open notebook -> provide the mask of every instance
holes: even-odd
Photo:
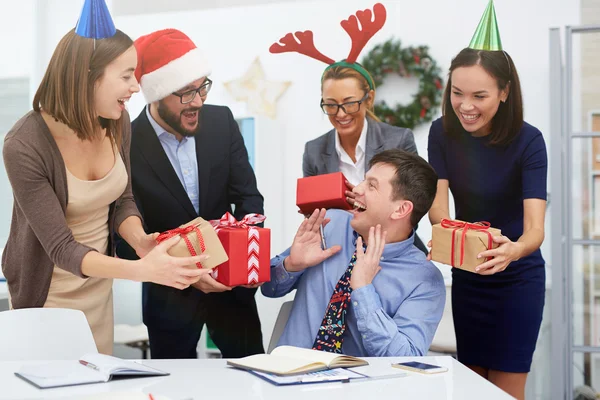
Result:
[[[240,359],[228,360],[227,364],[235,367],[253,371],[257,371],[269,373],[282,376],[291,375],[343,367],[355,367],[369,364],[366,361],[355,357],[290,346],[281,346],[276,348],[269,354],[259,354],[246,357]]]
[[[170,374],[139,363],[124,360],[114,357],[96,353],[85,354],[79,361],[55,361],[43,364],[24,366],[14,374],[40,389],[107,382],[113,378],[161,376]]]

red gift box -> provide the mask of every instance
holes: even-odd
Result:
[[[228,286],[236,286],[268,282],[270,278],[270,229],[253,226],[264,221],[265,217],[259,214],[248,214],[242,220],[238,221],[228,212],[219,220],[210,220],[211,224],[215,230],[228,256],[229,260],[217,266],[212,272],[214,278],[221,283]]]
[[[345,210],[349,210],[353,208],[346,200],[345,190],[348,190],[345,183],[346,179],[341,172],[319,175],[298,179],[297,184],[297,196],[296,203],[300,210],[304,214],[311,214],[317,208],[324,208],[326,209],[333,208]]]

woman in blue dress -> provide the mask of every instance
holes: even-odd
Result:
[[[452,61],[443,103],[443,117],[433,123],[430,130],[428,146],[429,161],[438,174],[437,195],[429,214],[432,225],[438,223],[444,218],[450,218],[448,194],[449,189],[454,197],[456,219],[472,222],[488,221],[503,234],[493,238],[499,247],[478,254],[480,258],[493,257],[479,266],[476,274],[453,267],[452,303],[459,361],[516,398],[523,399],[525,386],[542,319],[545,289],[545,275],[544,260],[539,249],[544,237],[544,217],[546,204],[547,156],[544,138],[538,129],[524,121],[520,82],[511,57],[499,47],[492,50],[481,50],[490,46],[475,45],[471,45],[460,52]]]

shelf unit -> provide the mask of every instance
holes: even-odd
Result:
[[[588,325],[589,329],[589,346],[600,347],[600,250],[593,246],[589,246],[587,261],[590,269],[589,271],[587,313],[589,313]],[[590,218],[588,218],[589,224],[590,239],[600,239],[600,138],[591,138],[591,151],[588,152],[588,157],[587,164],[590,172],[589,176],[587,197],[589,202],[589,206]],[[600,353],[592,353],[590,356],[590,371],[592,387],[596,390],[600,390]],[[600,110],[589,111],[588,118],[588,131],[593,132],[600,132]]]

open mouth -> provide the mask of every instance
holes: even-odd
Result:
[[[121,108],[125,108],[125,104],[128,100],[129,102],[130,97],[124,97],[126,98],[121,98],[117,100],[119,105]]]
[[[198,112],[197,110],[189,111],[183,111],[181,114],[184,119],[185,120],[190,123],[192,123],[196,121],[197,120]]]
[[[351,124],[353,120],[351,119],[347,119],[349,120],[336,120],[336,122],[342,126],[347,126]]]
[[[360,213],[366,211],[366,205],[355,200],[354,202],[353,209],[355,211],[358,213]]]
[[[462,119],[465,123],[470,124],[474,123],[478,121],[481,115],[482,114],[469,114],[461,113],[461,115]]]

